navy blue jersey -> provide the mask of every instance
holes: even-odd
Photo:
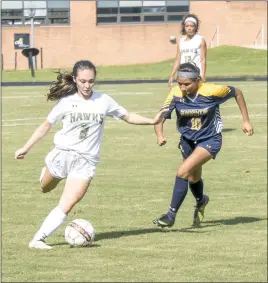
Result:
[[[166,115],[165,119],[170,119],[172,111],[175,110],[177,115],[177,127],[179,132],[186,138],[190,140],[199,140],[208,138],[216,135],[222,132],[223,127],[222,118],[221,120],[219,105],[235,95],[235,88],[230,86],[205,83],[201,83],[199,86],[196,97],[192,99],[182,93],[179,86],[174,87],[169,94],[162,108],[169,108],[171,112]]]

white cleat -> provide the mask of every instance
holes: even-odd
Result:
[[[52,247],[48,245],[43,241],[39,240],[32,240],[29,244],[29,248],[36,249],[52,249]]]

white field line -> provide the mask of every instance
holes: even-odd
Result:
[[[230,86],[248,87],[265,86],[268,84],[264,82],[265,83],[253,84],[240,84],[236,82],[230,82],[233,84],[228,84]],[[161,88],[166,87],[167,91],[169,91],[169,89],[167,85],[165,86],[161,85],[160,84],[158,89],[157,87],[148,88],[148,90],[159,90],[160,87]],[[218,82],[214,84],[221,85],[226,85],[226,84],[222,84],[219,82]],[[176,86],[178,84],[174,83],[173,84],[172,86]],[[229,81],[224,81],[227,82]]]
[[[47,117],[42,117],[38,118],[34,117],[35,118],[25,118],[9,119],[7,120],[3,119],[2,122],[8,122],[19,121],[36,120],[43,120]],[[139,114],[146,113],[158,113],[156,112],[160,110],[158,109],[154,109],[156,110],[151,110],[145,111],[147,110],[135,112],[136,111],[128,111],[130,112],[134,112]],[[250,103],[249,108],[259,107],[263,108],[267,108],[267,105],[265,104],[251,104]],[[225,106],[221,106],[222,110],[224,108],[236,108],[239,106],[235,105],[227,105]],[[235,115],[229,115],[227,116],[220,116],[227,118],[225,117],[235,118],[239,116]],[[263,115],[259,116],[261,115],[259,114],[255,115],[249,115],[252,117],[266,117],[265,115],[261,116]]]
[[[261,104],[248,104],[248,108],[258,107],[267,108],[267,103],[265,102]],[[220,109],[227,108],[238,108],[238,106],[236,105],[222,105],[221,104]]]
[[[22,95],[24,96],[17,95],[13,95],[11,96],[2,96],[2,99],[17,99],[34,98],[42,98],[42,99],[46,98],[45,96],[35,95],[26,95],[28,96]],[[151,95],[154,93],[152,92],[115,92],[111,94],[111,96],[124,95]],[[109,96],[109,93],[108,92],[104,92],[102,93],[107,93]]]
[[[111,95],[138,95],[153,94],[153,92],[135,92],[119,91],[118,93],[116,89],[108,89],[106,90],[97,90],[97,91],[109,94],[109,92],[113,94]],[[14,99],[33,98],[42,98],[47,97],[44,95],[42,96],[35,94],[31,95],[25,96],[16,95],[8,96],[2,96],[2,99]],[[250,87],[267,86],[267,83],[262,83],[258,84],[235,84],[240,86],[238,87]],[[149,88],[147,89],[151,91],[155,90],[159,90],[161,87],[157,88]],[[168,87],[167,88],[166,93],[168,93],[170,91]],[[242,91],[245,92],[249,92],[246,89]],[[20,92],[16,92],[14,93],[18,93]]]
[[[2,124],[2,127],[8,127],[25,126],[37,125],[40,123],[16,123],[12,124],[8,123],[6,124]],[[1,121],[8,122],[22,121],[35,120],[43,120],[46,118],[36,118],[32,119],[17,119],[7,120],[3,120]],[[237,118],[241,118],[241,115],[230,115],[228,116],[220,116],[224,119],[230,119]],[[250,115],[250,118],[267,118],[267,115],[258,114],[256,115]],[[110,124],[114,124],[119,122],[114,119],[109,119],[111,120],[106,120],[106,123]],[[138,113],[140,113],[139,111]]]
[[[2,122],[9,122],[24,121],[41,120],[45,120],[46,118],[47,117],[42,117],[36,118],[38,117],[34,117],[30,118],[26,118],[8,119],[3,119]],[[241,117],[241,115],[221,115],[222,118],[234,118]],[[156,111],[150,110],[152,111],[142,111],[134,112],[138,114],[143,113],[155,113],[159,110],[154,110]],[[267,117],[267,115],[259,114],[255,114],[257,115],[250,115],[250,117]],[[109,117],[107,121],[106,119],[106,122],[115,120],[117,120]]]
[[[47,118],[19,118],[17,119],[12,119],[6,120],[2,120],[2,122],[6,122],[21,121],[26,121],[31,120],[29,121],[36,120],[43,120]]]
[[[5,124],[1,126],[4,127],[15,127],[20,126],[18,127],[25,126],[29,126],[33,125],[37,126],[39,124],[35,123],[26,123],[20,124],[22,123],[19,123],[15,124]]]
[[[31,95],[26,96],[5,96],[3,97],[2,95],[2,99],[19,99],[32,98],[36,98],[34,99],[40,98],[44,99],[46,97],[42,97],[37,95]]]

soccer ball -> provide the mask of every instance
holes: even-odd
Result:
[[[72,221],[71,221],[67,226],[65,230],[65,240],[69,243],[71,247],[87,247],[91,245],[94,239],[95,234],[95,230],[93,226],[89,221],[82,219],[77,219]]]

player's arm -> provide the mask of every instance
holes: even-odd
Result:
[[[169,113],[165,115],[162,119],[159,124],[155,125],[154,128],[157,139],[157,144],[160,146],[165,145],[167,141],[167,138],[164,136],[163,131],[163,126],[166,120],[166,118],[171,118],[171,112],[170,108],[173,102],[174,98],[174,97],[176,94],[176,87],[172,89],[168,95],[162,107],[162,109],[166,109],[170,110],[168,111]]]
[[[242,128],[244,133],[245,133],[249,136],[253,135],[254,131],[253,132],[253,127],[250,121],[249,117],[246,103],[242,92],[239,88],[235,88],[235,96],[234,96],[238,105],[239,106],[243,121],[243,125]]]
[[[172,71],[170,75],[168,83],[169,87],[170,87],[174,79],[175,74],[177,71],[180,64],[181,58],[179,43],[178,41],[177,45],[177,49],[176,58],[172,68]]]
[[[201,76],[204,82],[206,82],[206,64],[207,58],[206,60],[207,56],[207,47],[205,39],[202,39],[201,44],[201,50],[200,54],[201,60],[202,73]]]
[[[168,109],[164,109],[162,110],[156,114],[156,116],[152,119],[145,117],[135,113],[129,112],[124,115],[121,119],[130,124],[141,125],[155,125],[161,122],[163,118],[163,117],[168,111]]]
[[[166,144],[167,140],[168,139],[164,136],[163,131],[163,125],[166,120],[164,117],[161,122],[158,124],[154,126],[155,133],[157,137],[157,144],[160,146],[162,146]]]
[[[33,146],[46,135],[52,127],[52,124],[45,120],[34,132],[32,135],[23,147],[19,149],[15,152],[15,159],[23,159]]]

